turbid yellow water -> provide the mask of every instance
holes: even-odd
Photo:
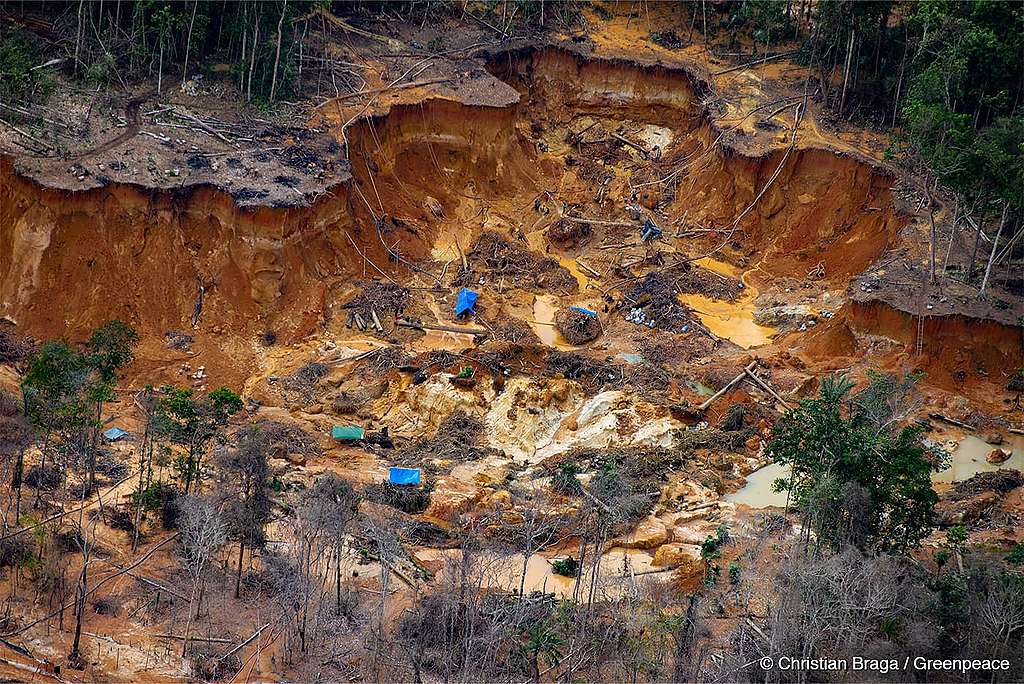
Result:
[[[555,314],[559,307],[557,300],[553,295],[539,295],[534,298],[533,311],[533,318],[528,322],[544,344],[560,349],[573,349],[572,345],[568,344],[554,326]]]
[[[940,472],[934,474],[932,478],[934,482],[947,483],[964,481],[981,472],[990,472],[1002,469],[1013,469],[1024,470],[1024,438],[1012,437],[998,448],[1012,451],[1012,457],[1000,464],[992,464],[987,461],[987,455],[996,447],[973,435],[969,435],[962,440],[952,455],[952,461],[950,467]]]
[[[756,508],[775,507],[785,507],[787,502],[787,492],[776,492],[772,490],[772,485],[778,478],[787,478],[790,469],[782,465],[775,463],[770,463],[747,476],[745,486],[736,492],[725,497],[727,501]]]
[[[754,302],[758,293],[757,289],[750,285],[740,275],[740,279],[745,286],[739,297],[733,301],[716,300],[700,294],[680,294],[678,299],[696,313],[702,324],[718,337],[727,339],[745,349],[763,345],[769,343],[776,332],[774,328],[758,325],[753,318],[755,310]],[[737,277],[738,270],[730,264],[706,257],[694,262],[698,266],[727,277]]]

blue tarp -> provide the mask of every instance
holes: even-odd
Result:
[[[124,430],[117,427],[113,427],[103,432],[104,437],[110,441],[117,441],[125,437],[128,433]]]
[[[649,241],[661,236],[662,232],[648,216],[645,220],[641,233],[641,237],[643,241]]]
[[[391,467],[389,473],[389,482],[398,485],[419,485],[421,481],[421,471],[417,468],[413,469],[409,468]]]
[[[457,298],[454,311],[456,316],[460,316],[466,313],[474,313],[474,307],[478,297],[478,293],[467,288],[461,288],[457,294]]]
[[[569,306],[570,310],[585,314],[593,318],[597,318],[597,312],[587,309],[583,307],[575,306]]]

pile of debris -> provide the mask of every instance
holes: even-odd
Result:
[[[403,314],[410,301],[410,291],[393,283],[373,281],[363,285],[359,293],[342,307],[349,311],[346,321],[346,326],[350,327],[354,325],[363,331],[371,327],[379,333],[385,332],[383,321],[392,319]]]
[[[609,363],[573,352],[551,351],[545,361],[545,373],[549,376],[561,376],[567,379],[577,381],[589,391],[596,391],[606,388],[620,388],[624,381],[624,366]]]
[[[497,450],[484,445],[485,426],[478,418],[471,416],[460,410],[456,410],[440,424],[435,435],[403,446],[395,451],[394,464],[406,467],[422,467],[433,462],[462,462],[479,460],[498,454]],[[427,468],[436,475],[436,466]]]
[[[955,483],[951,491],[947,492],[936,506],[936,514],[940,527],[947,527],[960,524],[970,524],[976,527],[1003,525],[1006,521],[1000,516],[993,515],[1000,507],[1006,495],[1011,491],[1024,485],[1024,474],[1015,469],[1004,469],[995,471],[978,473],[966,481]]]
[[[316,400],[317,390],[319,383],[328,373],[328,366],[322,363],[314,362],[308,362],[290,375],[282,378],[281,384],[286,393],[292,395],[292,399],[304,405],[313,404]]]
[[[576,246],[590,236],[592,232],[591,223],[578,219],[571,219],[561,218],[552,223],[544,232],[545,237],[551,242],[557,243],[567,246]]]
[[[694,267],[691,263],[686,262],[673,272],[672,280],[680,292],[701,294],[710,298],[731,301],[737,298],[745,286],[739,279],[729,277],[701,267]]]
[[[255,425],[261,449],[273,458],[287,458],[289,454],[300,454],[305,457],[317,457],[323,455],[323,450],[315,437],[298,426],[272,420],[259,420]]]
[[[400,368],[409,364],[411,358],[400,346],[389,346],[372,351],[360,360],[360,369],[367,375],[375,377],[381,377],[393,369]]]
[[[651,272],[624,294],[625,304],[628,308],[625,317],[627,321],[652,328],[657,328],[671,332],[688,332],[693,325],[689,310],[677,299],[681,291],[674,276],[669,276],[665,271]]]
[[[519,319],[509,316],[498,323],[493,325],[491,329],[491,335],[492,339],[522,345],[538,345],[542,342],[534,330],[526,323]]]
[[[475,265],[492,278],[505,278],[509,283],[530,291],[543,292],[553,289],[574,293],[578,290],[578,283],[575,277],[552,258],[538,256],[522,246],[515,244],[502,235],[494,231],[484,231],[480,236],[470,255]]]
[[[8,325],[0,318],[0,363],[18,363],[26,359],[32,352],[33,346],[30,340],[17,334],[13,327]]]
[[[574,306],[563,308],[556,312],[554,319],[555,327],[567,342],[576,346],[588,343],[598,338],[603,333],[603,327],[596,312]]]
[[[167,347],[179,351],[188,351],[194,342],[194,337],[182,331],[174,330],[170,330],[165,333],[165,342]]]

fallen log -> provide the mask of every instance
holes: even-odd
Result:
[[[579,267],[591,275],[596,278],[601,278],[602,274],[578,259],[577,258],[576,262]]]
[[[700,411],[705,411],[714,401],[722,396],[738,383],[743,380],[747,373],[751,371],[756,365],[756,361],[750,363],[747,367],[732,380],[721,389],[696,408]]]
[[[928,413],[929,417],[946,422],[961,428],[974,431],[974,427],[966,423],[950,417],[940,413]]]
[[[718,76],[722,75],[753,66],[784,57],[793,55],[797,53],[797,51],[790,51],[762,58],[722,70],[713,73],[712,76]]]
[[[639,152],[645,160],[650,158],[650,153],[647,149],[635,142],[630,140],[624,136],[614,132],[609,135],[617,140]]]
[[[194,636],[189,636],[188,639],[190,642],[195,641],[211,643],[230,644],[235,644],[234,640],[222,638]],[[168,634],[153,634],[155,638],[171,640],[184,640],[184,635]]]
[[[780,396],[764,381],[755,374],[752,369],[748,367],[745,372],[755,383],[771,395],[787,410],[791,408],[789,404]]]
[[[466,328],[414,322],[403,319],[396,321],[396,326],[400,327],[416,329],[429,330],[476,335],[482,335],[489,334],[487,330],[479,328]]]
[[[583,217],[563,216],[562,219],[574,223],[583,223],[595,225],[600,225],[612,227],[637,227],[637,222],[611,221],[587,217]]]
[[[259,637],[260,634],[272,623],[268,622],[258,629],[249,637],[237,645],[219,658],[222,660],[227,658],[233,655]],[[192,640],[191,636],[188,640]]]

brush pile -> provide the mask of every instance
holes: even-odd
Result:
[[[363,285],[359,293],[342,306],[349,312],[346,324],[351,327],[354,323],[361,330],[373,328],[380,332],[384,332],[383,323],[394,317],[402,315],[409,303],[410,297],[410,290],[388,282],[372,281]]]
[[[483,231],[471,253],[474,270],[485,273],[492,279],[504,278],[508,284],[530,291],[543,292],[554,289],[573,293],[578,290],[578,283],[575,277],[552,258],[539,256],[523,246],[514,243],[499,233],[492,231]]]
[[[437,432],[433,437],[418,440],[395,451],[394,462],[405,467],[423,467],[433,461],[444,461],[463,462],[480,460],[497,453],[493,448],[484,445],[485,430],[482,421],[460,410],[456,410],[439,425]]]
[[[555,315],[554,320],[556,328],[566,341],[575,346],[585,344],[597,339],[603,332],[602,324],[597,316],[574,307],[567,307],[559,310]]]
[[[549,241],[569,246],[575,246],[591,235],[592,229],[590,224],[579,220],[568,220],[563,218],[556,221],[546,229],[544,235]]]
[[[628,321],[652,328],[657,328],[670,332],[688,332],[691,326],[690,312],[679,300],[680,289],[676,283],[675,275],[670,275],[665,272],[651,272],[624,294]]]

